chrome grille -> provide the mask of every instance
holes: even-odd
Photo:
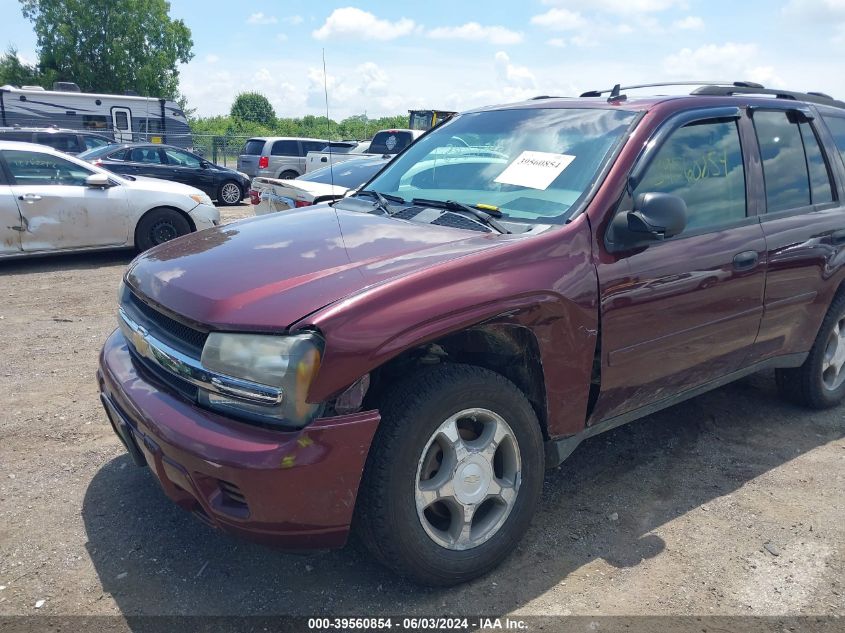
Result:
[[[165,342],[179,351],[199,359],[209,333],[188,326],[168,316],[144,302],[126,287],[122,300],[122,306],[132,319],[144,327],[157,338]]]

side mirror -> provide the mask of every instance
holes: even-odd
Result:
[[[106,174],[99,173],[95,173],[90,175],[86,178],[85,183],[87,187],[96,188],[107,188],[112,186],[112,182]]]
[[[687,225],[687,210],[686,203],[681,197],[666,193],[650,192],[637,195],[633,211],[618,213],[611,223],[610,242],[611,252],[644,247],[655,241],[660,241],[680,234]]]
[[[208,161],[204,160],[203,160],[201,161],[200,162],[200,168],[203,169],[207,169],[210,167],[210,163]]]

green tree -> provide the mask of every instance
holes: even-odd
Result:
[[[193,57],[191,32],[182,20],[173,20],[169,17],[170,3],[166,0],[20,0],[24,17],[33,22],[37,41],[38,65],[41,72],[59,80],[76,82],[84,91],[115,93],[132,90],[142,95],[175,98],[178,94],[178,63],[186,63]]]
[[[15,47],[10,46],[2,57],[0,57],[0,85],[8,85],[20,86],[27,85],[38,85],[44,87],[49,87],[49,85],[45,85],[46,78],[35,65],[24,64],[19,58]]]
[[[265,126],[270,126],[274,125],[276,117],[274,110],[268,99],[264,95],[254,92],[246,92],[238,95],[233,103],[230,113],[232,118],[248,122],[256,123]]]

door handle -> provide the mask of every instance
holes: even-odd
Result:
[[[737,254],[733,257],[733,266],[735,270],[747,270],[752,269],[758,264],[758,255],[757,251],[750,250],[748,251],[744,251]]]
[[[832,245],[840,245],[845,244],[845,229],[841,229],[833,232],[830,237]]]
[[[33,202],[41,200],[43,197],[37,194],[27,193],[19,196],[19,200],[27,202]]]
[[[320,162],[324,162],[323,163],[327,162],[327,158],[326,157],[322,157],[320,160]]]

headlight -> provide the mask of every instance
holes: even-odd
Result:
[[[319,405],[306,402],[308,390],[320,367],[324,343],[320,337],[311,333],[288,336],[221,333],[210,333],[201,354],[201,362],[205,370],[246,382],[242,397],[230,390],[227,394],[200,389],[199,400],[203,406],[239,417],[265,423],[304,426],[318,413]],[[277,388],[282,392],[278,403],[260,403],[249,397],[248,383]]]
[[[198,204],[204,204],[212,206],[212,202],[208,195],[201,193],[196,194],[190,194],[190,198]]]

